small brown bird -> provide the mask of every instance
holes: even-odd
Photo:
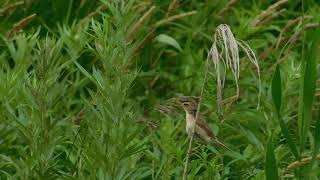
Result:
[[[197,121],[196,120],[196,116],[198,105],[197,101],[194,98],[190,97],[185,97],[185,96],[179,98],[179,102],[180,102],[183,108],[186,113],[186,130],[187,134],[191,137],[192,136],[192,132],[195,125],[196,123],[195,133],[195,137],[199,138],[203,140],[207,143],[211,143],[214,144],[219,145],[229,150],[231,150],[219,141],[208,126],[208,125],[202,116],[199,114]]]

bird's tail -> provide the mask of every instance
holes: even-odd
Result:
[[[226,149],[230,151],[233,151],[225,145],[216,138],[212,140],[214,144],[221,146]]]

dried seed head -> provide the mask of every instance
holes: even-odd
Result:
[[[216,72],[215,71],[216,76],[217,86],[217,102],[220,113],[222,113],[222,107],[223,101],[222,94],[222,90],[224,86],[226,75],[226,73],[221,73],[222,66],[225,71],[230,70],[234,77],[236,83],[237,89],[237,98],[239,95],[239,88],[238,81],[240,74],[240,65],[239,50],[239,46],[244,51],[248,58],[251,63],[254,64],[257,69],[257,72],[259,80],[259,98],[260,100],[261,88],[260,73],[257,59],[254,53],[250,47],[247,43],[241,40],[237,40],[234,36],[229,26],[225,24],[220,24],[217,28],[214,34],[214,41],[211,47],[207,58],[213,62]],[[259,107],[259,102],[258,105]]]

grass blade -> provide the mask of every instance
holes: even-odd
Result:
[[[303,114],[302,115],[301,126],[300,136],[301,150],[300,148],[301,154],[304,150],[304,148],[306,144],[307,135],[309,130],[309,128],[312,118],[312,107],[314,99],[316,84],[316,74],[317,76],[316,70],[317,62],[316,64],[317,47],[319,43],[319,34],[318,36],[319,30],[308,33],[307,39],[310,40],[311,44],[308,48],[307,51],[307,55],[302,78],[303,78],[303,87],[302,91],[300,95],[303,99],[303,101],[302,105],[304,106],[298,109],[303,111],[299,113]]]
[[[314,146],[312,156],[312,160],[310,165],[310,169],[312,169],[314,162],[315,164],[316,157],[319,151],[320,145],[320,110],[319,108],[318,114],[318,118],[316,124],[314,139]]]
[[[281,107],[281,103],[282,95],[281,96],[282,91],[281,82],[281,78],[280,69],[278,65],[277,64],[276,72],[275,70],[274,76],[272,82],[272,96],[277,113],[278,114],[280,114]]]
[[[297,159],[299,156],[299,155],[295,144],[291,137],[287,126],[284,122],[281,116],[281,112],[280,114],[281,108],[282,91],[281,86],[281,75],[279,66],[277,64],[276,72],[275,70],[274,76],[272,82],[272,96],[277,114],[277,116],[280,126],[282,132],[288,143],[289,147],[291,151]]]
[[[271,135],[268,140],[267,144],[266,161],[266,179],[269,180],[275,180],[279,179],[277,167],[276,159],[275,159],[273,143],[273,139],[272,135]]]
[[[319,37],[320,39],[319,32],[320,34],[319,30],[317,30],[312,33],[310,33],[313,38],[315,37],[314,41],[312,43],[310,50],[308,54],[309,55],[308,60],[309,63],[315,67],[312,67],[313,72],[314,71],[311,77],[312,82],[310,83],[314,83],[313,86],[310,93],[313,93],[311,98],[312,98],[312,101],[313,101],[314,97],[316,80],[317,76],[316,71],[316,62],[319,57],[318,53],[319,43]],[[310,164],[310,168],[309,170],[311,171],[315,162],[317,154],[318,154],[320,146],[320,108],[318,111],[318,118],[316,122],[316,126],[314,136],[314,146],[312,154],[312,160]],[[311,122],[311,118],[312,114],[311,109],[313,107],[310,107],[310,111],[306,111],[309,113],[310,120]],[[311,103],[312,106],[312,102],[310,102],[308,103]]]

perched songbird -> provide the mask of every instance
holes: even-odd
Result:
[[[186,130],[187,134],[191,137],[194,126],[196,125],[195,132],[195,137],[203,140],[207,143],[210,143],[222,146],[225,148],[231,150],[219,141],[208,126],[208,125],[201,115],[199,113],[197,121],[196,120],[196,116],[198,105],[197,101],[194,98],[190,97],[185,97],[185,96],[179,98],[179,102],[180,102],[183,108],[186,113]]]

